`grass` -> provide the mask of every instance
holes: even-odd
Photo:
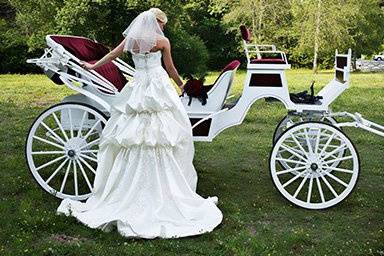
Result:
[[[194,237],[190,237],[173,240],[158,239],[150,240],[135,240],[122,237],[115,232],[107,233],[85,227],[74,219],[54,214],[60,201],[41,190],[30,174],[24,159],[24,144],[29,127],[39,113],[73,92],[65,87],[54,85],[45,75],[0,75],[1,94],[0,99],[0,198],[0,255],[292,255],[384,255],[384,169],[383,164],[384,138],[353,128],[345,128],[346,132],[355,144],[360,154],[361,170],[359,181],[352,195],[335,207],[321,211],[304,210],[294,206],[280,196],[270,179],[268,163],[272,134],[278,122],[287,112],[281,104],[274,102],[257,101],[251,108],[242,124],[225,130],[212,143],[196,142],[194,163],[199,175],[198,193],[204,197],[215,195],[219,196],[219,206],[224,216],[223,222],[213,232]],[[332,106],[334,111],[360,112],[364,117],[383,124],[384,74],[352,73],[351,86]],[[289,70],[287,74],[290,91],[306,90],[314,76],[307,70]],[[316,76],[317,91],[331,79],[332,71],[323,71]],[[238,72],[235,82],[235,93],[240,95],[245,72]],[[207,83],[214,80],[218,73],[211,73],[207,79]]]

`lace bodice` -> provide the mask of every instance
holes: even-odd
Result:
[[[132,54],[132,58],[134,62],[135,68],[136,69],[144,69],[148,68],[161,67],[161,55],[162,57],[161,51],[155,51],[157,52],[152,52],[145,54]]]

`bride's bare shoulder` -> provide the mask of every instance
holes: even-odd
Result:
[[[157,47],[162,49],[166,48],[170,46],[170,42],[168,38],[164,36],[160,37],[157,41]]]

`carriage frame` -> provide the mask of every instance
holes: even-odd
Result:
[[[340,203],[351,193],[356,184],[360,166],[357,150],[351,141],[340,128],[345,127],[358,127],[384,137],[384,127],[365,119],[358,113],[332,112],[330,106],[349,86],[352,53],[350,48],[346,54],[335,53],[335,71],[333,79],[318,93],[320,99],[312,104],[292,102],[284,70],[291,67],[284,52],[277,50],[275,45],[260,45],[252,43],[250,31],[242,27],[244,51],[247,58],[247,72],[240,97],[230,102],[233,82],[238,64],[222,72],[208,91],[208,103],[204,105],[195,97],[189,104],[189,98],[183,94],[180,98],[191,121],[194,140],[210,142],[225,129],[242,123],[249,109],[255,101],[265,98],[274,98],[281,102],[287,110],[287,114],[277,126],[273,140],[273,146],[270,156],[270,171],[273,182],[282,196],[295,205],[308,209],[324,209]],[[80,59],[58,41],[63,38],[83,41],[89,45],[98,43],[83,37],[48,35],[46,39],[48,47],[40,58],[26,61],[38,65],[56,83],[65,85],[78,93],[66,97],[58,104],[46,110],[35,119],[28,133],[25,152],[28,166],[34,177],[43,189],[59,198],[68,198],[83,200],[89,197],[92,192],[92,180],[88,176],[96,174],[97,150],[101,132],[110,114],[111,106],[119,93],[114,84],[97,71],[83,69],[80,65]],[[118,58],[112,62],[128,80],[132,79],[135,69]],[[37,161],[35,156],[60,155],[53,159]],[[49,183],[59,175],[63,176],[55,187]],[[334,173],[342,173],[350,176],[347,180],[343,180]],[[349,122],[336,122],[338,117],[349,118]],[[48,145],[58,150],[45,150]],[[73,181],[68,184],[69,175]],[[78,182],[81,176],[83,185]]]

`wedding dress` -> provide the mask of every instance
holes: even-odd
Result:
[[[87,226],[109,231],[115,226],[121,235],[129,237],[156,238],[154,237],[171,238],[196,235],[212,231],[215,227],[221,223],[223,216],[221,210],[216,206],[217,197],[204,198],[196,193],[197,179],[196,171],[193,165],[194,147],[190,121],[175,89],[170,82],[168,75],[161,65],[161,51],[132,55],[136,70],[133,81],[125,86],[112,104],[111,116],[102,132],[97,158],[98,162],[93,193],[85,203],[67,199],[63,200],[57,210],[59,214],[71,215]]]

